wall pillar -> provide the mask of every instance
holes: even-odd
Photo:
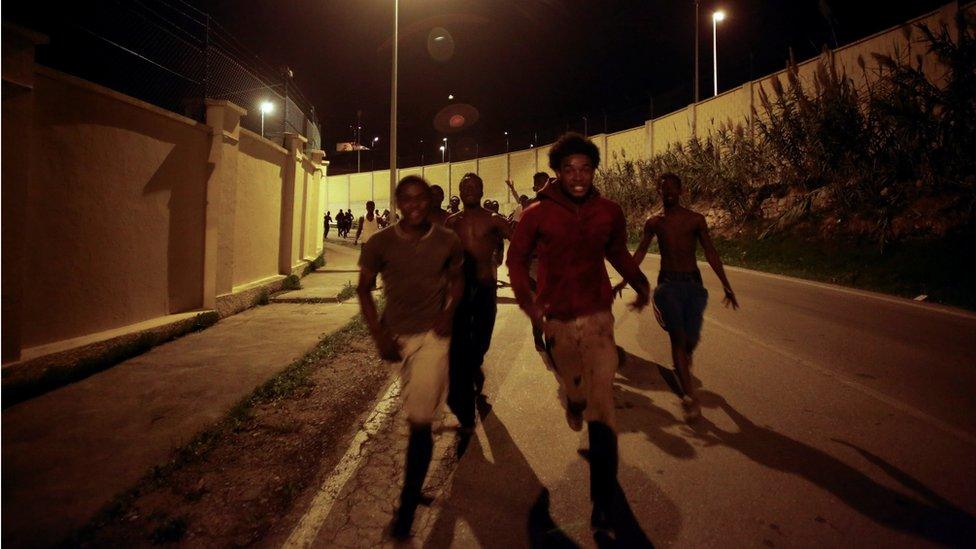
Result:
[[[281,211],[281,226],[279,246],[279,274],[291,275],[294,267],[301,259],[300,245],[301,240],[303,197],[298,195],[298,191],[304,193],[304,182],[298,180],[299,174],[298,170],[304,158],[302,149],[307,141],[305,137],[297,133],[287,132],[285,136],[285,147],[288,151],[283,172]]]
[[[207,199],[205,229],[203,303],[204,308],[215,308],[217,296],[233,292],[234,215],[236,202],[238,154],[239,148],[240,118],[247,114],[246,110],[229,101],[206,99],[206,123],[212,129],[208,162],[210,168],[206,194]]]
[[[33,129],[35,96],[34,91],[34,69],[35,47],[48,42],[47,37],[4,23],[2,45],[2,173],[0,179],[2,187],[2,290],[2,363],[19,360],[21,356],[24,312],[23,292],[25,281],[26,252],[30,235],[25,229],[27,221],[28,196],[33,160],[32,154],[34,137]]]
[[[324,242],[323,220],[327,201],[326,194],[326,168],[329,162],[324,162],[325,151],[318,149],[307,152],[309,160],[314,170],[312,185],[313,185],[312,219],[310,221],[314,227],[313,238],[312,242],[311,255],[316,257],[323,248]]]

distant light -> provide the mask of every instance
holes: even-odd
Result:
[[[274,104],[269,101],[265,101],[260,104],[260,109],[262,113],[267,114],[273,112],[274,108]]]
[[[445,145],[444,147],[443,145],[439,147],[439,150],[442,152],[446,151],[445,150]]]
[[[373,138],[373,142],[374,144],[379,141],[380,138],[378,136]]]
[[[535,146],[532,144],[530,144],[530,148],[533,148]]]
[[[447,38],[443,35],[439,35],[433,38],[436,41],[442,41],[446,39]]]
[[[504,133],[505,136],[508,136],[508,132],[506,130]]]
[[[726,16],[726,12],[720,10],[713,13],[713,19],[718,22],[720,22],[724,20]]]
[[[449,125],[453,128],[459,128],[464,126],[466,120],[463,115],[458,114],[454,114],[449,120]]]
[[[449,94],[448,97],[449,100],[453,100],[454,98],[453,94]]]
[[[445,137],[441,140],[446,143],[448,139]]]

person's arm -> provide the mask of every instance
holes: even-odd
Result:
[[[709,234],[707,224],[704,216],[700,216],[697,229],[698,237],[703,249],[706,259],[711,267],[722,283],[724,294],[723,303],[727,308],[730,304],[734,309],[738,309],[739,305],[736,297],[726,276],[722,262]]]
[[[521,221],[517,225],[512,235],[506,262],[509,273],[510,282],[517,301],[520,307],[529,317],[534,327],[538,329],[542,328],[544,313],[537,305],[530,284],[529,269],[538,232],[539,210],[535,207],[525,211]]]
[[[447,337],[451,335],[455,311],[463,295],[464,287],[464,279],[462,266],[464,257],[463,250],[460,240],[456,238],[447,267],[448,290],[446,303],[435,324],[434,331],[438,336]]]
[[[373,298],[371,289],[375,286],[377,272],[366,266],[361,266],[357,290],[357,294],[361,307],[361,312],[381,357],[385,360],[392,361],[401,361],[400,347],[391,333],[381,325],[376,304]]]
[[[644,223],[642,239],[639,244],[633,255],[634,261],[639,267],[646,256],[646,255],[655,235],[654,228],[654,219],[650,218]],[[613,288],[614,293],[620,295],[623,289],[627,284],[627,280],[623,280]]]
[[[650,285],[648,279],[640,270],[638,265],[630,254],[626,246],[626,223],[622,211],[618,209],[615,213],[609,241],[605,251],[606,258],[624,279],[637,293],[637,297],[631,305],[633,309],[640,310],[648,304],[650,299]]]
[[[365,220],[365,216],[359,218],[359,221],[356,235],[353,243],[357,243],[362,231],[364,222]]]
[[[516,203],[520,203],[520,197],[517,192],[515,188],[514,183],[510,180],[506,180],[506,184],[508,188]]]

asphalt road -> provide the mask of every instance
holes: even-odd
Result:
[[[976,315],[899,299],[736,269],[729,274],[742,306],[737,312],[721,307],[721,288],[715,276],[702,265],[711,299],[693,373],[702,383],[703,418],[690,427],[681,421],[680,406],[671,386],[670,355],[666,336],[649,311],[633,314],[619,300],[615,307],[617,343],[626,354],[615,385],[620,436],[618,527],[624,545],[756,547],[969,545],[976,535]],[[492,407],[454,473],[451,486],[435,503],[419,544],[436,547],[512,547],[542,544],[595,546],[589,530],[588,466],[577,450],[586,437],[568,430],[557,396],[557,383],[534,349],[527,321],[507,290],[502,290],[493,343],[486,360],[487,389]],[[657,257],[649,257],[642,269],[651,276],[657,273]]]

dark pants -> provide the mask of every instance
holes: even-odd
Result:
[[[482,370],[483,359],[490,345],[497,310],[496,297],[497,290],[494,285],[487,287],[469,279],[465,283],[464,294],[457,307],[454,319],[450,350],[448,405],[463,426],[473,427],[475,419],[475,402],[484,385],[484,374]]]

